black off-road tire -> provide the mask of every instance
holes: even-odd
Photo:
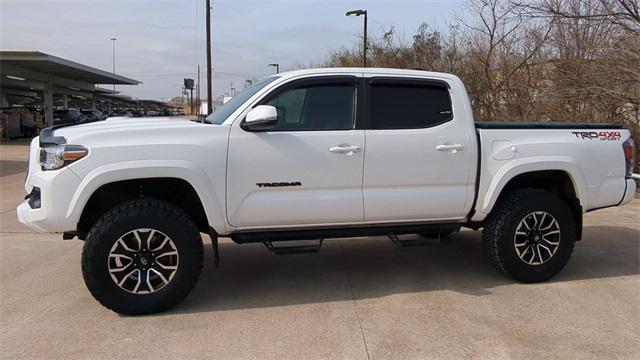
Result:
[[[550,192],[537,189],[526,188],[515,190],[505,195],[497,204],[485,223],[483,233],[483,252],[498,271],[520,282],[529,283],[545,281],[555,276],[564,268],[571,256],[577,236],[577,225],[571,209],[563,199]],[[558,247],[554,254],[545,262],[537,265],[530,265],[519,257],[514,245],[514,235],[519,224],[527,215],[537,211],[543,211],[553,216],[558,222],[560,233],[560,238]]]
[[[186,297],[195,285],[201,273],[203,258],[203,245],[198,229],[190,217],[182,210],[168,203],[151,199],[140,199],[125,203],[114,208],[102,216],[93,226],[87,235],[82,254],[82,272],[85,283],[94,298],[107,308],[124,315],[140,315],[162,312],[176,305]],[[137,294],[126,291],[119,287],[111,277],[109,271],[109,254],[116,241],[126,233],[139,228],[155,229],[167,235],[174,243],[179,255],[179,263],[172,279],[157,291],[146,294]]]

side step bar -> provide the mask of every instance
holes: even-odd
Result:
[[[385,236],[391,233],[400,234],[416,234],[430,232],[449,232],[458,231],[463,223],[460,222],[447,222],[449,223],[397,224],[361,225],[348,225],[333,227],[326,227],[291,229],[255,230],[236,231],[229,236],[235,243],[263,243],[266,241],[280,241],[309,240],[358,237],[377,236]]]
[[[320,239],[317,244],[313,245],[281,245],[275,246],[271,241],[267,241],[263,242],[266,248],[274,255],[284,255],[301,254],[318,253],[320,250],[324,239]]]
[[[387,234],[387,236],[397,248],[399,248],[435,245],[440,243],[440,233],[438,233],[437,237],[425,237],[418,234],[419,238],[409,239],[400,239],[397,234],[393,233]]]

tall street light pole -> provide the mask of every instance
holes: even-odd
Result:
[[[280,65],[277,63],[271,63],[273,64],[268,64],[268,66],[273,67],[277,68],[276,69],[276,74],[279,74]]]
[[[114,37],[110,39],[112,42],[112,57],[113,73],[115,76],[116,72],[115,55],[115,43],[117,39],[117,38]],[[113,89],[115,92],[115,84],[113,84]]]
[[[213,110],[213,103],[212,84],[212,70],[211,47],[211,0],[206,0],[206,33],[207,69],[207,115],[211,114]]]
[[[363,15],[364,15],[364,24],[363,47],[363,67],[367,67],[367,30],[368,25],[367,10],[352,10],[348,12],[344,15],[352,17],[357,17]]]

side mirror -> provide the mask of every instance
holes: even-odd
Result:
[[[267,105],[259,105],[252,109],[247,115],[240,127],[246,131],[255,132],[268,131],[274,128],[277,122],[278,118],[277,111],[275,107]]]

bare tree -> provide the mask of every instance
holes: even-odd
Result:
[[[480,120],[520,119],[552,121],[557,120],[610,122],[623,124],[633,130],[636,143],[640,143],[640,11],[638,0],[467,0],[466,16],[460,17],[443,32],[423,23],[408,42],[391,26],[383,29],[381,36],[371,38],[370,53],[372,66],[408,68],[450,72],[462,78],[467,87],[476,118]],[[330,54],[327,62],[328,66],[360,66],[361,43],[354,48],[343,48]]]

